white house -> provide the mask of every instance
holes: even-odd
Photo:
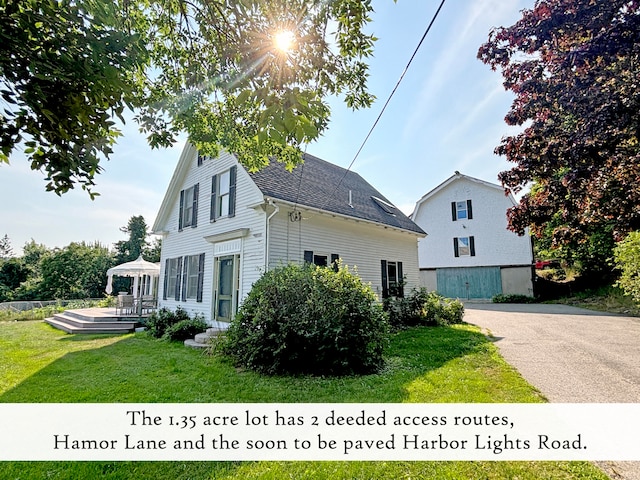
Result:
[[[431,290],[435,290],[448,297],[467,299],[478,298],[490,298],[497,294],[516,294],[533,295],[532,270],[533,257],[531,240],[528,235],[519,236],[507,229],[506,210],[516,204],[512,194],[500,186],[455,172],[455,174],[419,199],[411,216],[416,223],[428,232],[428,236],[419,240],[418,245],[421,284]]]
[[[180,306],[192,314],[199,313],[212,325],[222,326],[230,320],[256,280],[267,269],[291,262],[309,262],[329,266],[339,259],[373,287],[380,297],[398,293],[398,283],[405,277],[407,289],[419,284],[417,242],[425,233],[359,175],[309,155],[305,155],[305,162],[290,172],[275,161],[259,172],[249,173],[234,156],[225,153],[214,159],[200,156],[192,145],[186,144],[164,198],[152,230],[163,236],[159,293],[159,306],[173,309]]]

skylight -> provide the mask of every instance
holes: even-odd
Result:
[[[372,195],[372,200],[384,211],[389,214],[395,216],[396,212],[396,207],[388,202],[377,197],[373,196]]]

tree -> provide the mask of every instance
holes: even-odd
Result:
[[[23,249],[23,255],[22,259],[25,265],[29,267],[33,275],[38,276],[40,275],[40,267],[42,259],[49,253],[49,249],[43,244],[37,244],[33,238],[29,242],[25,242]]]
[[[108,157],[118,134],[113,116],[121,117],[126,104],[134,107],[136,86],[139,82],[139,72],[149,60],[140,34],[114,28],[113,13],[96,1],[80,1],[0,0],[0,84],[2,97],[8,106],[3,112],[0,123],[0,161],[7,162],[18,145],[23,143],[32,169],[44,169],[48,175],[46,188],[59,194],[68,191],[77,182],[90,191],[95,173],[100,171],[100,157]]]
[[[621,275],[618,281],[618,285],[624,290],[626,294],[631,296],[636,302],[640,303],[640,232],[636,231],[631,233],[622,241],[617,245],[614,251],[616,267],[621,270]]]
[[[10,258],[0,263],[0,302],[5,301],[9,301],[14,299],[13,291],[19,287],[21,283],[27,280],[29,271],[20,258]]]
[[[123,241],[119,241],[115,243],[116,257],[116,261],[118,264],[136,260],[144,251],[148,244],[147,240],[148,234],[148,228],[143,216],[132,216],[129,220],[127,226],[120,228],[121,232],[128,234],[128,239]]]
[[[522,18],[511,27],[494,29],[487,42],[479,48],[478,57],[494,69],[501,68],[505,88],[515,93],[515,99],[505,119],[508,124],[523,126],[521,133],[503,138],[495,152],[516,165],[498,176],[504,185],[518,192],[533,182],[535,187],[523,195],[519,203],[508,211],[509,228],[522,235],[527,226],[539,237],[552,221],[555,225],[551,234],[554,246],[585,241],[593,232],[608,233],[619,240],[628,232],[640,228],[640,186],[637,173],[640,169],[640,146],[638,139],[640,124],[640,2],[633,0],[592,1],[588,0],[537,0],[533,9],[523,11]]]
[[[142,254],[145,260],[152,262],[160,262],[161,244],[161,240],[156,238],[150,246],[147,238],[149,237],[148,228],[143,216],[132,216],[129,220],[127,226],[120,229],[123,233],[128,234],[128,239],[116,242],[115,247],[115,263],[119,264],[135,260]],[[131,284],[131,278],[125,277],[114,277],[113,284],[114,291],[128,291]]]
[[[5,235],[0,241],[0,260],[8,259],[13,256],[13,249],[11,245],[11,241],[6,233]]]
[[[266,165],[274,157],[292,167],[301,161],[300,146],[316,139],[326,127],[330,113],[325,97],[341,94],[352,109],[371,105],[373,98],[366,89],[367,67],[365,59],[372,54],[374,37],[363,32],[372,10],[371,0],[189,0],[117,0],[111,3],[95,0],[0,0],[0,69],[3,100],[12,106],[3,113],[0,129],[1,146],[0,161],[6,161],[22,141],[33,169],[45,169],[48,175],[46,188],[62,194],[78,183],[93,195],[94,176],[101,171],[100,158],[108,157],[118,132],[113,121],[127,108],[136,109],[136,118],[153,147],[172,145],[178,133],[185,131],[203,155],[215,156],[222,147],[236,154],[247,168],[254,170]],[[292,47],[277,49],[274,44],[282,32],[291,32]]]
[[[90,245],[83,243],[72,243],[62,249],[57,249],[53,251],[42,260],[42,276],[41,291],[44,299],[62,299],[99,298],[103,296],[107,280],[106,271],[114,265],[114,259],[108,248],[97,243]]]

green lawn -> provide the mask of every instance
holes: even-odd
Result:
[[[119,336],[97,335],[67,335],[39,322],[0,322],[0,402],[398,402],[542,402],[543,398],[501,359],[492,343],[474,327],[463,325],[450,328],[424,328],[402,332],[394,337],[388,352],[386,369],[375,375],[342,378],[282,377],[265,377],[249,372],[240,372],[222,360],[182,346],[154,340],[142,333]],[[244,478],[279,479],[285,478],[340,479],[428,478],[441,479],[607,479],[605,475],[586,462],[201,462],[1,462],[0,479],[73,479],[98,477],[108,479],[221,479]]]

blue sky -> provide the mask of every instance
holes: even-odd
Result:
[[[447,0],[437,19],[376,128],[352,168],[407,214],[411,213],[416,200],[457,171],[497,184],[497,173],[510,167],[507,162],[492,153],[503,136],[514,132],[503,121],[513,97],[503,90],[501,75],[476,59],[477,50],[493,27],[512,25],[520,16],[520,10],[533,7],[534,0]],[[11,159],[11,165],[0,164],[0,237],[8,234],[15,253],[20,255],[22,246],[32,239],[50,248],[63,247],[72,242],[99,242],[108,246],[127,237],[120,230],[133,215],[142,215],[151,227],[184,144],[184,139],[171,149],[153,151],[131,120],[122,128],[123,133],[110,160],[103,163],[104,172],[97,177],[95,191],[102,194],[93,201],[79,188],[60,197],[45,190],[44,174],[30,170],[24,156],[18,152]],[[440,0],[374,0],[375,13],[369,30],[379,38],[370,71],[369,86],[378,99],[372,108],[353,112],[340,101],[332,101],[332,117],[329,129],[318,141],[308,146],[308,153],[345,167],[350,164],[403,71],[439,4]]]

